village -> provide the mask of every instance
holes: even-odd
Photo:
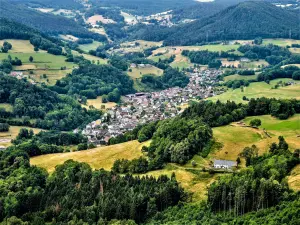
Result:
[[[222,70],[209,69],[200,71],[196,70],[187,74],[190,80],[188,84],[185,88],[176,87],[156,92],[142,93],[138,93],[127,95],[122,98],[122,102],[123,103],[108,110],[101,119],[94,121],[86,126],[86,128],[81,132],[88,137],[90,143],[93,143],[99,145],[107,145],[110,138],[118,136],[126,132],[134,129],[137,125],[159,120],[162,120],[174,117],[184,111],[183,110],[184,106],[188,105],[189,101],[203,99],[217,95],[222,93],[222,90],[216,90],[214,87],[222,73]]]

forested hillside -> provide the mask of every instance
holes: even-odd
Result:
[[[47,13],[43,13],[29,8],[23,5],[19,4],[14,4],[6,0],[2,0],[0,6],[0,17],[12,20],[26,25],[37,29],[41,32],[53,35],[62,34],[70,34],[74,35],[78,37],[87,38],[92,38],[99,41],[106,41],[106,36],[90,32],[86,29],[72,20],[64,17],[51,14]]]
[[[277,7],[269,3],[259,1],[257,2],[253,1],[251,2],[244,2],[237,5],[231,6],[212,16],[179,27],[167,28],[156,27],[155,29],[149,29],[140,36],[146,40],[164,40],[164,44],[169,45],[192,45],[207,42],[221,40],[252,39],[256,37],[271,38],[288,38],[291,31],[291,38],[299,39],[299,18],[297,13]]]

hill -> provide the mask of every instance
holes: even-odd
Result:
[[[277,7],[269,3],[258,1],[248,1],[229,7],[214,15],[207,18],[201,19],[188,24],[183,25],[179,27],[167,28],[155,27],[149,28],[141,35],[147,40],[151,40],[155,37],[155,40],[164,40],[164,45],[190,45],[220,40],[254,39],[255,37],[272,38],[284,38],[289,37],[290,29],[292,38],[299,39],[299,18],[296,12],[291,11]]]
[[[15,4],[9,1],[3,0],[0,5],[0,17],[15,21],[36,29],[43,33],[54,35],[61,34],[71,34],[77,37],[88,38],[92,38],[101,41],[106,41],[106,36],[94,33],[89,31],[72,20],[61,16],[45,13],[40,12],[36,10],[31,9],[21,4]]]

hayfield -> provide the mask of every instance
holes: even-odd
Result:
[[[297,165],[291,172],[290,176],[288,176],[288,183],[289,187],[295,191],[300,191],[300,165]]]
[[[300,44],[300,40],[288,39],[276,38],[278,39],[263,39],[263,44],[267,45],[268,44],[272,44],[280,46],[285,47],[289,45],[290,47],[293,44]]]
[[[22,40],[10,39],[6,39],[4,40],[0,40],[0,45],[2,46],[4,42],[5,41],[6,41],[12,44],[12,49],[8,52],[9,54],[14,53],[35,53],[34,48],[34,46],[30,44],[29,40]],[[42,50],[39,51],[43,52]]]
[[[87,21],[89,23],[93,25],[95,25],[98,23],[96,22],[101,22],[105,24],[116,23],[115,21],[111,19],[105,18],[101,15],[95,15],[93,16],[88,18]]]
[[[243,96],[245,96],[250,99],[253,98],[265,97],[269,98],[288,99],[294,98],[299,99],[300,99],[300,83],[295,84],[290,86],[282,87],[277,88],[279,89],[272,89],[276,84],[276,83],[280,81],[286,81],[284,82],[291,81],[291,79],[277,79],[273,80],[268,84],[264,82],[260,82],[250,83],[249,87],[244,87],[244,91],[242,92],[240,88],[232,90],[232,89],[227,90],[225,93],[206,99],[209,100],[215,101],[219,100],[223,102],[225,102],[229,100],[234,101],[238,103],[245,103],[247,102],[242,100]]]
[[[11,140],[16,138],[19,133],[20,129],[24,128],[31,129],[32,129],[35,134],[36,134],[43,130],[42,129],[36,128],[27,127],[23,126],[10,126],[10,128],[8,132],[0,132],[0,145],[9,146],[11,145]]]
[[[110,170],[115,160],[120,159],[133,159],[142,156],[141,149],[143,145],[148,145],[148,142],[144,143],[140,143],[137,141],[131,141],[125,143],[114,145],[102,147],[96,147],[98,148],[83,151],[64,153],[53,154],[43,155],[31,158],[30,163],[34,165],[44,168],[49,172],[53,172],[56,165],[63,164],[66,160],[72,159],[76,161],[88,163],[93,169],[99,169],[103,168],[107,170]]]
[[[88,108],[90,107],[88,106],[93,106],[97,109],[101,110],[102,109],[101,106],[104,105],[106,110],[107,109],[108,109],[113,107],[117,105],[115,104],[117,103],[113,102],[102,103],[102,98],[103,97],[99,96],[95,99],[89,99],[88,98],[87,103],[86,105],[82,105],[83,107]]]

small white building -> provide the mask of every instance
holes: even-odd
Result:
[[[1,145],[0,146],[0,151],[2,151],[6,150],[6,147]]]
[[[236,161],[226,160],[214,160],[214,162],[213,167],[217,169],[232,169],[233,167],[237,167],[237,163]]]

